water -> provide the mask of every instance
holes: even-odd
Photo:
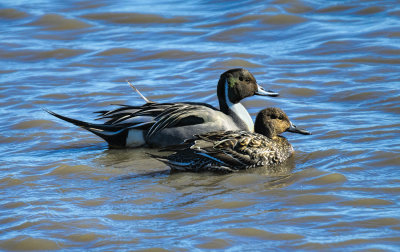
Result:
[[[0,84],[0,154],[0,250],[97,250],[198,251],[203,250],[262,251],[266,249],[316,251],[336,250],[397,251],[400,246],[400,157],[400,109],[400,6],[397,1],[330,1],[310,0],[288,1],[199,1],[195,3],[180,1],[73,1],[17,0],[0,3]],[[149,149],[109,150],[103,141],[91,134],[48,115],[40,108],[47,108],[68,116],[91,121],[95,115],[91,112],[113,107],[109,104],[143,104],[141,100],[124,81],[129,79],[150,99],[161,102],[196,101],[217,105],[215,89],[220,73],[235,67],[244,67],[250,70],[265,88],[280,92],[280,98],[251,97],[244,102],[253,116],[265,106],[280,106],[297,125],[312,131],[312,136],[284,134],[297,150],[285,173],[273,174],[264,169],[228,175],[196,174],[170,174],[168,167],[146,155]]]

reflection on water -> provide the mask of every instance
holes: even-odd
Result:
[[[138,250],[142,249],[179,251],[200,249],[263,250],[268,247],[284,250],[373,250],[396,251],[400,240],[399,181],[399,99],[400,8],[391,1],[231,1],[186,3],[174,1],[138,1],[134,3],[111,1],[22,1],[5,2],[0,8],[0,21],[3,25],[0,35],[0,113],[2,120],[0,137],[0,250]],[[215,90],[219,74],[233,67],[247,67],[265,88],[278,91],[282,95],[274,100],[254,96],[243,101],[253,116],[267,106],[280,106],[296,122],[314,133],[308,137],[286,134],[296,151],[294,157],[275,171],[259,169],[224,175],[211,174],[171,173],[168,167],[146,155],[158,151],[146,149],[124,150],[108,150],[104,142],[86,131],[76,128],[46,114],[42,107],[76,118],[90,121],[95,118],[94,111],[112,108],[112,104],[142,104],[141,100],[124,81],[131,80],[149,99],[161,102],[194,101],[217,105]]]

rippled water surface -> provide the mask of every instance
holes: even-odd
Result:
[[[400,6],[398,1],[324,1],[320,0],[230,1],[76,1],[16,0],[1,2],[0,7],[0,116],[0,250],[103,250],[194,251],[199,250],[263,251],[267,248],[278,250],[395,251],[400,248],[400,108]],[[227,175],[181,173],[172,175],[165,165],[147,156],[148,149],[109,150],[104,142],[92,134],[51,116],[41,109],[46,108],[71,117],[91,121],[95,118],[94,111],[113,108],[111,104],[143,104],[141,100],[124,81],[130,79],[149,98],[160,102],[189,101],[205,102],[217,106],[215,89],[220,73],[235,67],[244,67],[250,70],[265,88],[281,92],[278,98],[251,97],[243,102],[253,116],[268,105],[282,107],[296,124],[312,131],[312,136],[285,134],[297,152],[286,166],[287,171],[275,174],[263,169]]]

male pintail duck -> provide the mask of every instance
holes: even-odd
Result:
[[[210,171],[224,173],[232,172],[261,166],[268,167],[281,163],[288,159],[294,151],[293,148],[286,138],[279,135],[285,131],[309,135],[311,133],[303,129],[299,129],[291,122],[286,114],[280,108],[267,108],[258,113],[255,123],[255,133],[244,131],[220,131],[197,135],[181,144],[164,148],[163,151],[175,151],[175,153],[166,157],[150,154],[152,156],[166,164],[176,171],[188,171],[195,172]]]
[[[153,147],[160,147],[180,143],[196,134],[203,134],[211,131],[244,130],[254,132],[254,125],[248,112],[240,102],[243,99],[254,95],[271,96],[278,96],[278,93],[267,91],[257,84],[255,77],[247,69],[232,69],[223,73],[220,77],[217,88],[217,92],[220,108],[219,110],[212,106],[204,103],[187,102],[171,103],[156,103],[147,99],[138,92],[147,103],[140,106],[121,105],[116,109],[108,111],[99,111],[100,115],[98,119],[106,119],[106,123],[98,124],[85,122],[63,116],[48,110],[45,110],[52,115],[83,128],[106,140],[110,147],[116,148],[135,147],[146,145]]]

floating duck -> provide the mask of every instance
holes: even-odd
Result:
[[[49,114],[76,125],[89,131],[104,139],[111,148],[124,148],[145,146],[156,147],[160,147],[180,143],[196,134],[203,134],[212,131],[223,131],[242,130],[254,132],[254,124],[248,112],[240,102],[243,99],[254,95],[271,96],[278,96],[279,94],[271,91],[267,91],[257,84],[256,80],[252,74],[246,69],[239,68],[226,71],[220,77],[217,88],[217,92],[220,109],[214,107],[205,103],[186,102],[168,103],[156,103],[149,100],[142,96],[146,100],[146,104],[139,106],[121,105],[116,109],[108,111],[98,111],[100,115],[98,119],[106,119],[106,123],[90,123],[74,119],[46,110]]]
[[[181,144],[164,148],[165,151],[174,151],[175,153],[165,157],[152,154],[148,154],[163,162],[176,171],[184,171],[199,172],[208,171],[224,173],[232,172],[257,167],[273,166],[284,162],[293,154],[294,150],[292,146],[285,137],[279,135],[282,133],[289,132],[310,135],[310,132],[296,127],[289,119],[287,115],[279,108],[268,108],[259,112],[256,118],[254,133],[245,130],[229,131],[219,131],[199,134]]]

